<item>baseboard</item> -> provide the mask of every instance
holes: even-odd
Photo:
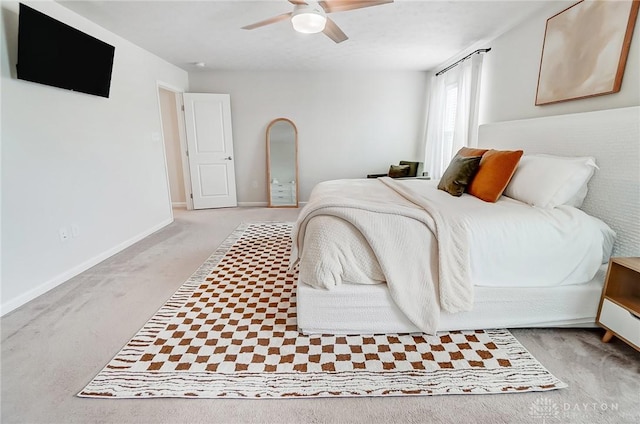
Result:
[[[125,249],[155,232],[163,228],[173,222],[173,218],[168,218],[160,223],[129,239],[65,272],[17,297],[0,305],[0,316],[3,316],[65,282],[92,267]]]
[[[238,207],[268,207],[268,202],[238,202]],[[299,202],[299,206],[303,206],[309,202]]]
[[[172,208],[185,208],[187,207],[187,203],[185,202],[172,202]]]
[[[268,206],[268,202],[238,202],[238,207],[266,207]]]

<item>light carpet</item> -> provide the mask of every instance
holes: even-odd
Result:
[[[159,397],[248,398],[423,395],[504,393],[553,390],[567,386],[551,374],[506,330],[483,330],[446,332],[433,336],[418,334],[368,335],[302,335],[296,330],[296,273],[288,272],[292,223],[255,223],[241,225],[77,396],[85,397],[148,398]]]

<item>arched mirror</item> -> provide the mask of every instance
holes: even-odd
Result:
[[[267,157],[267,169],[269,201],[269,207],[298,207],[298,162],[297,158],[298,150],[297,129],[295,125],[291,120],[284,118],[279,118],[270,122],[266,131]]]

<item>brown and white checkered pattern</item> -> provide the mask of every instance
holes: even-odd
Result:
[[[176,371],[235,373],[240,372],[326,372],[364,370],[373,371],[396,370],[401,371],[511,366],[505,351],[500,350],[483,331],[473,332],[453,332],[436,337],[423,335],[359,335],[345,336],[325,335],[305,336],[297,331],[295,293],[296,275],[287,272],[291,242],[287,226],[272,226],[268,232],[262,227],[250,227],[200,286],[194,291],[189,300],[165,329],[159,332],[154,342],[132,367],[138,370],[169,372]]]
[[[287,223],[250,224],[226,251],[212,260],[207,273],[196,273],[105,368],[104,376],[109,382],[109,372],[154,376],[169,375],[179,378],[190,376],[266,376],[324,375],[340,374],[369,377],[372,373],[431,373],[441,370],[459,371],[463,374],[475,370],[505,370],[512,367],[513,352],[498,346],[494,339],[496,335],[480,330],[443,333],[436,336],[403,334],[383,335],[303,335],[297,331],[296,314],[296,274],[288,271],[291,242],[290,235],[291,225]],[[94,396],[96,392],[88,387],[81,395]],[[197,387],[188,392],[197,393]]]

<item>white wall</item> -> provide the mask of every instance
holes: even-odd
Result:
[[[401,161],[418,158],[423,130],[423,116],[426,87],[426,72],[192,72],[189,77],[191,92],[229,93],[231,100],[238,199],[241,204],[265,203],[267,198],[265,130],[269,122],[277,117],[285,117],[294,121],[298,129],[299,155],[300,201],[306,201],[312,189],[319,181],[342,178],[363,178],[369,173],[387,172],[389,165]]]
[[[30,4],[36,9],[115,46],[115,54],[110,99],[103,98],[18,80],[15,74],[17,49],[18,3],[4,1],[0,3],[3,23],[1,56],[2,110],[2,312],[6,313],[172,221],[158,103],[157,80],[186,90],[189,76],[185,72],[92,23],[54,2],[37,2]],[[79,234],[63,243],[59,238],[59,228],[64,227],[70,232],[72,224],[78,227]]]
[[[571,5],[566,2],[554,2],[526,21],[488,44],[492,49],[484,58],[481,92],[480,115],[479,119],[481,124],[486,123],[609,109],[640,105],[640,24],[636,23],[635,32],[628,57],[621,89],[618,93],[542,106],[535,106],[535,100],[539,67],[547,19]]]

